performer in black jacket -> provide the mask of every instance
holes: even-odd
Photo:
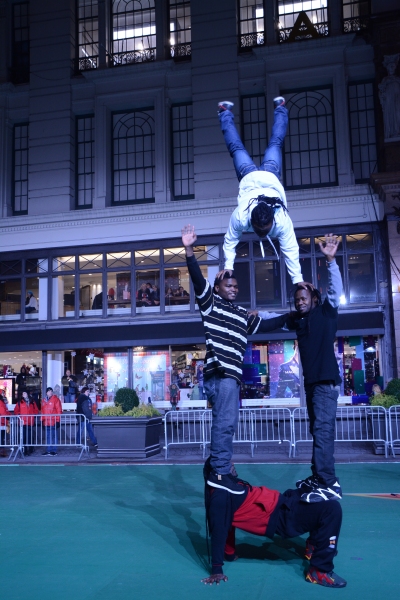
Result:
[[[337,553],[337,546],[342,520],[342,511],[340,503],[334,501],[309,504],[301,502],[301,489],[290,489],[281,494],[264,486],[254,487],[245,482],[238,480],[245,492],[241,495],[231,495],[226,490],[210,487],[207,483],[210,467],[208,458],[203,471],[205,482],[205,500],[207,523],[211,537],[212,571],[209,577],[202,579],[203,584],[211,584],[229,580],[223,573],[224,560],[230,562],[237,559],[235,548],[235,527],[258,536],[266,536],[273,540],[275,533],[285,539],[309,533],[304,556],[311,563],[305,575],[306,581],[327,587],[336,588],[346,587],[346,581],[334,572],[333,560]],[[233,464],[231,469],[236,474]]]
[[[297,482],[297,487],[303,491],[302,499],[307,502],[316,502],[332,499],[341,500],[342,491],[335,473],[334,445],[337,402],[341,380],[333,346],[337,328],[338,309],[342,292],[342,279],[335,257],[339,243],[337,237],[332,234],[326,234],[324,243],[319,243],[320,251],[326,256],[328,273],[328,285],[326,298],[322,304],[319,290],[300,287],[295,290],[294,301],[296,312],[287,322],[288,327],[296,331],[303,371],[306,400],[310,423],[310,432],[313,437],[312,476]]]
[[[237,281],[233,272],[225,272],[223,276],[215,279],[213,288],[204,277],[194,255],[193,245],[198,239],[193,226],[186,225],[182,231],[182,242],[185,248],[187,264],[202,318],[206,340],[206,354],[203,372],[204,376],[204,390],[212,407],[212,421],[210,450],[211,454],[211,469],[208,481],[209,485],[225,489],[234,494],[244,494],[243,486],[238,486],[235,479],[230,473],[233,450],[232,440],[237,426],[239,413],[239,395],[242,373],[242,364],[249,334],[270,331],[283,326],[287,316],[263,319],[234,304],[238,291]]]

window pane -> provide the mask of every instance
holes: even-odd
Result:
[[[323,298],[325,297],[327,288],[328,280],[328,269],[326,265],[326,257],[316,257],[317,271],[317,288],[321,293]],[[343,257],[336,255],[336,261],[339,267],[343,279]]]
[[[170,32],[171,56],[176,59],[181,58],[190,57],[191,53],[191,22],[190,1],[186,0],[170,0],[169,4]]]
[[[75,268],[75,256],[67,256],[63,257],[53,258],[53,271],[67,271],[74,270]]]
[[[48,258],[32,258],[30,259],[26,259],[25,264],[25,273],[43,273],[48,271]]]
[[[244,97],[242,99],[243,131],[243,141],[245,146],[256,165],[261,164],[267,144],[266,117],[266,102],[265,95],[258,95],[260,96]]]
[[[156,32],[155,9],[155,0],[148,0],[145,2],[133,2],[126,0],[113,0],[112,5],[112,14],[113,42],[112,46],[113,56],[113,66],[124,64],[152,61],[156,59]]]
[[[358,234],[346,235],[346,246],[348,251],[357,251],[355,252],[366,250],[373,250],[373,237],[372,233],[362,233]]]
[[[11,275],[20,274],[22,271],[22,261],[16,260],[9,260],[7,261],[0,261],[0,274],[3,275]]]
[[[300,254],[300,264],[303,280],[307,282],[312,283],[312,271],[311,258],[302,258]],[[295,287],[286,269],[286,276],[287,299],[293,303],[293,296],[292,292]]]
[[[249,307],[251,302],[250,287],[250,279],[249,262],[236,262],[234,266],[234,272],[236,276],[238,285],[238,294],[235,303],[240,305],[244,307]]]
[[[286,104],[290,114],[288,130],[285,139],[284,154],[286,188],[294,188],[307,186],[311,187],[337,184],[334,129],[331,92],[329,88],[310,91],[294,92],[285,92]]]
[[[78,52],[79,70],[86,70],[98,68],[98,53],[99,55],[98,40],[99,29],[98,22],[98,0],[78,0]]]
[[[129,270],[124,272],[110,273],[107,274],[107,314],[111,316],[116,316],[122,314],[131,314],[131,274]]]
[[[128,387],[128,355],[126,352],[120,353],[104,353],[104,402],[113,402],[115,398],[115,394],[117,390],[124,387]]]
[[[79,255],[79,267],[81,270],[85,270],[98,269],[102,268],[103,262],[103,254],[92,254],[90,255]]]
[[[20,320],[21,308],[21,279],[6,281],[0,281],[0,320],[5,321]]]
[[[52,305],[51,309],[52,319],[67,318],[73,318],[75,315],[75,275],[66,275],[64,276],[54,277],[52,284]]]
[[[77,180],[76,203],[77,208],[91,208],[93,203],[94,191],[94,116],[86,116],[84,117],[77,117],[76,134],[76,166]]]
[[[172,157],[173,188],[174,194],[174,200],[194,198],[194,172],[193,167],[194,163],[193,150],[193,128],[192,105],[187,103],[186,105],[173,106],[171,109],[172,127],[172,142],[173,146]]]
[[[102,312],[101,308],[99,308],[99,294],[102,294],[102,273],[89,273],[79,275],[79,313],[80,317],[100,316]]]
[[[149,265],[154,265],[159,264],[160,260],[160,253],[159,249],[151,249],[149,250],[135,251],[134,256],[135,254],[135,265],[139,266],[144,265],[142,266]]]
[[[12,190],[13,210],[13,214],[27,214],[28,210],[28,176],[29,154],[29,124],[14,125],[14,143],[13,186]]]
[[[158,269],[154,270],[136,271],[136,312],[139,314],[156,312],[160,312],[160,271]]]
[[[47,279],[41,279],[37,277],[33,278],[26,278],[25,317],[26,320],[34,320],[39,318],[39,312],[40,310],[42,319],[47,319],[47,310],[43,310],[47,307]],[[40,292],[46,293],[42,297],[42,302],[40,301]],[[42,283],[40,291],[39,290],[40,283]],[[43,301],[43,307],[40,306]]]
[[[275,305],[281,305],[281,289],[280,266],[279,262],[275,260],[276,261],[261,261],[255,263],[256,299],[256,303],[257,307],[261,307]]]
[[[189,310],[190,306],[190,280],[187,268],[184,267],[165,269],[165,308],[166,312],[169,312],[185,310]]]
[[[130,267],[131,263],[131,252],[113,252],[107,254],[107,268],[117,268]]]
[[[311,0],[298,1],[294,3],[287,0],[278,0],[279,22],[278,21],[279,33],[279,42],[303,40],[329,35],[328,6],[328,0]],[[303,17],[303,12],[306,12],[307,22]]]
[[[239,4],[239,8],[240,48],[251,48],[251,47],[264,44],[264,11],[263,2],[260,0],[240,0]]]
[[[348,260],[348,266],[350,293],[350,302],[372,302],[376,301],[376,288],[374,262],[374,256],[372,252],[367,254],[359,254],[349,255]]]

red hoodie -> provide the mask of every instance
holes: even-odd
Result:
[[[25,401],[21,400],[20,403],[17,403],[14,409],[14,414],[22,417],[24,425],[32,426],[35,420],[33,416],[28,415],[36,415],[39,413],[38,408],[35,402],[29,402],[29,406]]]
[[[41,407],[41,411],[42,415],[41,419],[45,426],[53,426],[60,421],[60,416],[50,417],[45,415],[60,415],[62,412],[62,407],[60,399],[54,394],[49,398],[51,399],[46,398],[42,400]]]

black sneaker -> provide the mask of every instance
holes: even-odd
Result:
[[[280,106],[284,106],[286,102],[284,97],[279,96],[275,98],[274,98],[273,102],[274,106],[274,110],[275,109]]]
[[[225,111],[231,111],[234,105],[234,103],[229,101],[222,101],[218,103],[218,114],[219,114]]]
[[[310,567],[305,576],[306,581],[314,584],[318,584],[325,587],[338,588],[342,588],[347,585],[347,581],[342,578],[332,571],[327,573],[322,572],[312,567]]]
[[[46,451],[44,452],[42,452],[42,456],[50,456],[51,454],[50,452]]]
[[[340,484],[337,482],[331,486],[321,487],[316,488],[311,491],[303,493],[301,496],[301,501],[311,503],[323,501],[336,500],[342,500],[342,492]]]
[[[57,452],[50,452],[49,454],[52,456],[57,456]]]
[[[229,473],[230,474],[219,474],[211,471],[208,476],[207,480],[207,484],[215,488],[224,489],[229,492],[233,494],[242,494],[245,492],[245,488],[243,484],[240,484],[238,479]]]
[[[320,486],[321,485],[317,477],[313,475],[303,480],[299,480],[296,482],[296,486],[298,489],[302,489],[304,491],[310,491]]]

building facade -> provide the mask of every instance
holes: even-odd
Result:
[[[198,239],[196,254],[205,276],[212,280],[223,264],[222,241],[237,198],[238,184],[219,126],[216,110],[218,100],[233,100],[237,124],[250,154],[259,163],[272,126],[272,98],[284,94],[291,119],[284,149],[283,183],[299,243],[303,276],[325,293],[326,269],[317,243],[327,230],[340,236],[338,259],[344,281],[336,351],[343,379],[342,395],[369,393],[373,382],[383,385],[399,371],[400,335],[396,324],[400,280],[396,204],[400,190],[400,115],[395,91],[399,85],[399,15],[394,2],[335,0],[291,3],[286,0],[191,1],[169,0],[73,0],[19,2],[1,1],[0,116],[0,209],[0,359],[5,377],[35,363],[41,375],[41,387],[60,385],[66,367],[90,380],[100,398],[108,401],[122,384],[137,388],[143,400],[168,397],[173,380],[191,386],[204,357],[204,338],[179,236],[183,224],[195,223]],[[243,394],[301,398],[301,368],[292,334],[277,332],[251,338],[245,362]],[[290,310],[290,283],[283,263],[273,251],[262,258],[255,235],[245,234],[238,248],[235,270],[240,288],[239,302],[246,307],[282,312]]]

